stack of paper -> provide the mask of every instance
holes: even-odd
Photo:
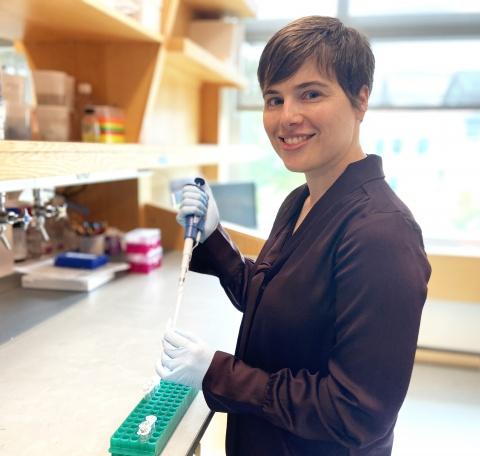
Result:
[[[61,290],[86,291],[92,290],[113,279],[117,271],[129,270],[129,265],[126,263],[110,263],[92,270],[90,269],[84,269],[61,267],[57,267],[53,265],[53,258],[47,260],[38,262],[23,266],[19,266],[15,268],[16,271],[24,274],[22,277],[22,287],[27,288],[48,289]]]

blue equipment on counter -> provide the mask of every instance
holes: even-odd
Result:
[[[76,252],[64,252],[64,253],[57,255],[55,259],[54,265],[61,267],[79,268],[86,269],[94,269],[100,267],[108,262],[108,255],[98,255],[86,253]]]

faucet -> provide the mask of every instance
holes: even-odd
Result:
[[[12,225],[18,222],[23,222],[26,229],[32,218],[25,207],[23,215],[21,215],[14,211],[8,210],[6,207],[6,192],[0,192],[0,239],[4,245],[10,251],[12,248],[6,236],[6,233],[8,225]]]
[[[43,204],[41,193],[41,189],[34,189],[33,192],[34,200],[32,208],[33,225],[41,234],[44,241],[47,242],[50,240],[49,236],[45,227],[45,223],[46,219],[54,217],[66,217],[66,207],[60,206],[56,206],[49,204]]]
[[[44,241],[48,242],[50,238],[45,227],[45,223],[46,219],[54,217],[58,219],[67,217],[67,205],[63,204],[59,205],[43,204],[41,189],[34,189],[33,192],[34,199],[31,216],[25,207],[22,214],[12,210],[7,210],[6,203],[7,196],[6,192],[0,192],[0,240],[7,249],[11,251],[12,247],[6,235],[8,225],[12,225],[18,222],[23,222],[25,231],[30,223],[40,232]]]

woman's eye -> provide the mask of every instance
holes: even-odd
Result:
[[[317,91],[308,91],[304,93],[303,98],[309,100],[317,98],[321,96],[321,94]]]
[[[265,100],[265,103],[267,107],[272,107],[277,106],[283,103],[283,101],[281,98],[277,97],[273,97]]]

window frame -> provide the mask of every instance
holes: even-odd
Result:
[[[361,31],[372,41],[414,41],[423,39],[428,40],[449,40],[473,38],[480,39],[480,13],[424,14],[410,14],[371,16],[353,16],[348,13],[350,0],[338,0],[336,16],[346,24]],[[250,19],[245,21],[245,42],[252,43],[265,42],[279,29],[288,23],[290,19],[280,20],[258,20]],[[368,109],[397,110],[411,109],[416,110],[447,109],[445,110],[465,109],[465,105],[453,106],[401,106],[375,105]],[[262,104],[255,105],[242,103],[242,97],[238,95],[236,110],[263,110]],[[480,105],[469,105],[468,109],[480,109]]]

